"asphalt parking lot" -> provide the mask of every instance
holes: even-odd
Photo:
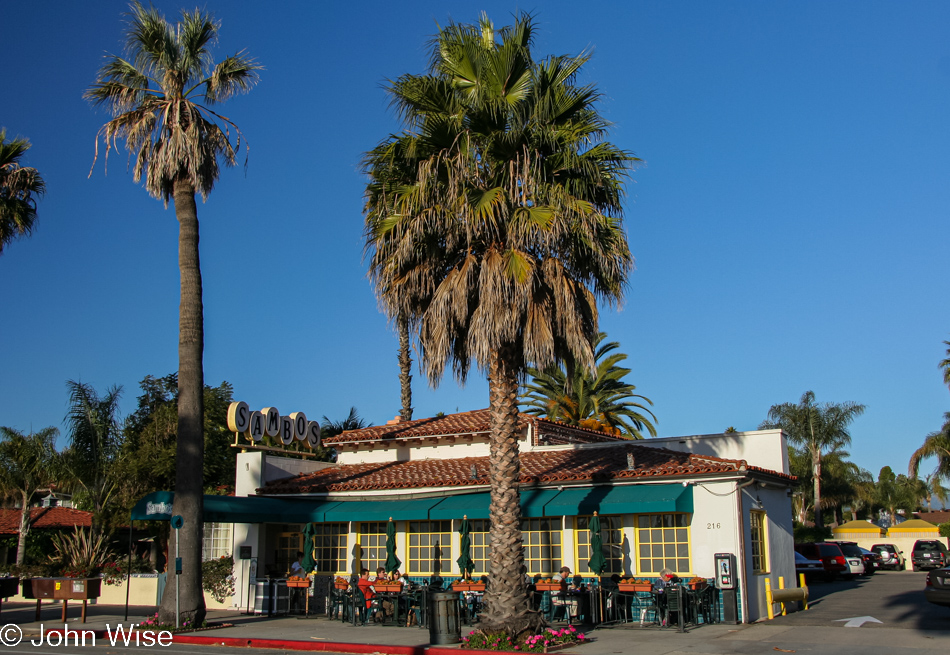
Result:
[[[880,571],[871,576],[864,576],[851,580],[827,583],[817,582],[809,585],[810,609],[778,617],[772,622],[776,625],[803,626],[845,626],[847,619],[869,616],[882,623],[867,621],[860,627],[868,628],[890,627],[929,631],[940,631],[950,637],[950,608],[933,605],[926,600],[923,594],[926,572],[900,571]]]

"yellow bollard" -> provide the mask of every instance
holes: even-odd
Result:
[[[785,589],[784,580],[784,576],[779,576],[778,580],[779,584],[779,589]],[[782,609],[782,614],[783,616],[787,615],[786,607],[784,601],[781,605]]]
[[[774,613],[770,580],[767,576],[765,579],[765,588],[769,620],[774,619]]]
[[[802,572],[799,576],[800,587],[807,589],[805,582],[805,574]],[[806,591],[805,599],[803,602],[804,610],[808,610],[808,595]]]

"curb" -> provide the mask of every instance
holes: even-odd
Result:
[[[287,650],[362,654],[383,653],[390,655],[458,655],[462,654],[471,655],[522,655],[516,651],[494,651],[467,649],[462,650],[458,647],[432,646],[427,645],[411,646],[401,646],[381,644],[369,644],[342,642],[313,642],[293,640],[221,637],[186,635],[174,635],[173,643],[200,645],[212,645],[234,647],[280,649]]]

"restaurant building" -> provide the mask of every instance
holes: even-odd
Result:
[[[714,555],[727,552],[735,556],[739,619],[746,623],[766,615],[765,578],[776,588],[780,577],[794,586],[795,576],[790,495],[796,479],[789,474],[785,436],[776,430],[629,441],[612,435],[522,414],[520,418],[521,496],[525,564],[532,575],[550,576],[564,565],[587,578],[590,555],[588,521],[595,511],[600,515],[607,568],[603,575],[654,577],[665,567],[684,577],[716,577]],[[458,577],[459,527],[463,517],[469,518],[475,576],[489,572],[489,409],[357,429],[323,441],[337,452],[336,463],[317,462],[248,449],[237,456],[236,502],[252,509],[243,523],[212,523],[235,515],[206,509],[205,542],[212,555],[234,553],[237,582],[233,605],[240,609],[248,603],[252,577],[285,575],[303,546],[303,526],[313,522],[316,571],[322,575],[349,575],[363,567],[373,570],[385,562],[386,525],[391,518],[397,529],[397,553],[404,573],[414,579]]]

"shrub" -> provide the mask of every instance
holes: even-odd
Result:
[[[223,602],[234,593],[233,558],[230,554],[217,559],[207,561],[202,564],[202,586],[205,591],[211,594],[216,601]]]
[[[477,630],[471,632],[468,636],[463,638],[462,648],[481,650],[495,650],[540,653],[551,647],[564,644],[577,644],[589,641],[588,637],[572,625],[562,629],[547,628],[538,634],[524,633],[514,636],[504,632],[488,632]]]
[[[793,529],[794,539],[794,543],[821,542],[832,538],[832,533],[831,529],[825,526],[806,526],[801,524],[795,523]]]
[[[942,537],[950,537],[950,522],[946,522],[938,525],[939,533]]]

